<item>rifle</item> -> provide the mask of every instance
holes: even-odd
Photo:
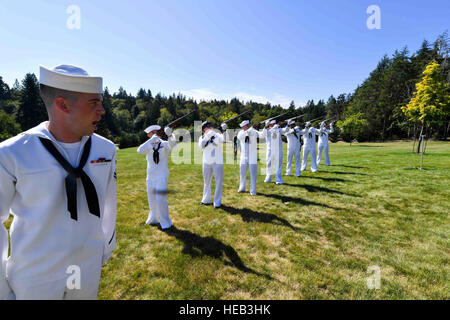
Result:
[[[336,120],[336,117],[332,117],[334,118],[329,118],[323,121],[326,122],[331,120]],[[332,122],[334,121],[330,121]]]
[[[288,112],[290,111],[286,112],[282,114],[276,116],[265,120],[260,122],[259,124],[262,124],[266,122],[266,121],[270,121],[280,117],[284,115],[290,113]]]
[[[311,123],[311,127],[314,127],[313,122],[314,122],[322,118],[323,117],[317,117],[317,118],[310,120],[306,121]]]
[[[245,114],[249,113],[252,110],[248,110],[244,112],[223,122],[223,123],[227,124],[240,117]],[[217,129],[221,132],[223,132],[222,128],[220,127],[222,126],[219,126],[215,128]]]
[[[269,118],[260,122],[253,126],[255,126],[258,130],[260,126],[265,123],[269,121],[273,120],[289,113],[289,111],[284,113],[283,113],[274,117]]]
[[[236,116],[225,121],[223,122],[226,124],[227,124],[240,117],[245,114],[249,113],[252,110],[248,110]]]
[[[173,121],[166,125],[166,127],[174,128],[175,127],[179,125],[182,119],[183,119],[187,117],[195,112],[195,110],[192,111]]]
[[[174,128],[180,124],[182,119],[186,118],[187,117],[195,112],[195,110],[192,111],[184,115],[183,116],[176,119],[165,126],[165,127],[169,127],[173,129]],[[161,136],[163,134],[164,130],[162,127],[158,132],[158,135]]]
[[[300,118],[306,115],[307,114],[304,114],[294,117],[288,119],[283,121],[280,123],[279,124],[280,128],[283,125],[288,123],[289,121]]]

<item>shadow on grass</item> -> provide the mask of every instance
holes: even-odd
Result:
[[[236,208],[228,206],[222,204],[221,209],[233,215],[240,215],[243,221],[248,222],[254,222],[271,223],[278,224],[274,222],[279,222],[279,224],[283,225],[290,228],[295,231],[299,229],[295,227],[286,220],[277,216],[278,215],[254,211],[246,208]]]
[[[325,173],[340,174],[357,175],[362,175],[367,176],[368,174],[356,172],[350,172],[334,171],[320,171],[321,173]]]
[[[355,181],[348,180],[337,178],[330,178],[315,176],[303,176],[303,175],[300,177],[304,178],[319,179],[324,181],[337,182],[353,182]]]
[[[258,276],[262,276],[270,280],[273,278],[268,275],[262,274],[251,269],[245,266],[235,249],[229,245],[227,245],[220,241],[212,237],[203,237],[188,230],[179,229],[173,225],[171,228],[162,231],[168,235],[176,238],[184,242],[184,247],[181,253],[188,254],[193,257],[200,257],[206,255],[216,259],[221,259],[225,256],[224,264],[234,267],[246,273],[254,274]],[[226,258],[228,258],[228,262]]]
[[[334,164],[331,166],[336,167],[340,167],[353,168],[362,169],[367,167],[357,166],[348,165],[340,164]]]
[[[337,210],[339,210],[339,208],[335,208],[327,205],[311,201],[305,200],[301,198],[297,197],[296,198],[277,194],[267,194],[258,192],[257,195],[259,195],[272,198],[279,200],[283,202],[292,202],[297,203],[301,205],[308,206],[320,206],[326,208]]]
[[[384,146],[367,145],[361,145],[357,144],[359,145],[355,145],[353,146],[360,147],[375,148],[386,147]]]
[[[301,185],[284,183],[284,185],[295,187],[303,188],[307,190],[309,192],[323,192],[335,194],[351,196],[356,197],[360,197],[362,196],[351,194],[349,194],[339,191],[323,187],[310,185]]]

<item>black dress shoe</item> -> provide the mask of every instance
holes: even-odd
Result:
[[[211,203],[206,203],[200,202],[200,205],[211,205]]]
[[[222,206],[214,206],[214,209],[217,209],[221,207]]]

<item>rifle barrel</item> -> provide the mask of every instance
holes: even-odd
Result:
[[[274,117],[266,119],[266,120],[260,122],[260,124],[265,123],[267,121],[273,120],[282,116],[288,113],[289,113],[289,111],[284,113],[283,113]]]
[[[175,120],[166,125],[168,127],[169,127],[175,124],[184,118],[194,113],[196,111],[194,110],[190,112]]]

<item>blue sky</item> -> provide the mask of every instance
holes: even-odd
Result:
[[[104,77],[104,85],[115,91],[121,86],[134,95],[141,86],[166,95],[179,92],[198,99],[205,98],[229,99],[235,95],[242,100],[268,101],[286,106],[293,99],[297,105],[304,105],[308,99],[327,99],[331,94],[350,93],[368,76],[382,56],[407,45],[411,52],[417,50],[424,39],[434,41],[438,35],[450,28],[450,0],[372,0],[298,1],[236,0],[94,1],[75,0],[63,1],[21,1],[1,0],[0,5],[0,76],[11,85],[17,77],[20,81],[28,71],[38,75],[38,64],[50,67],[60,64],[73,64],[85,68],[90,74]],[[366,11],[370,5],[378,5],[381,11],[381,30],[369,30],[365,24],[370,15]],[[66,9],[72,4],[80,8],[80,29],[69,29],[66,24],[71,15]]]

